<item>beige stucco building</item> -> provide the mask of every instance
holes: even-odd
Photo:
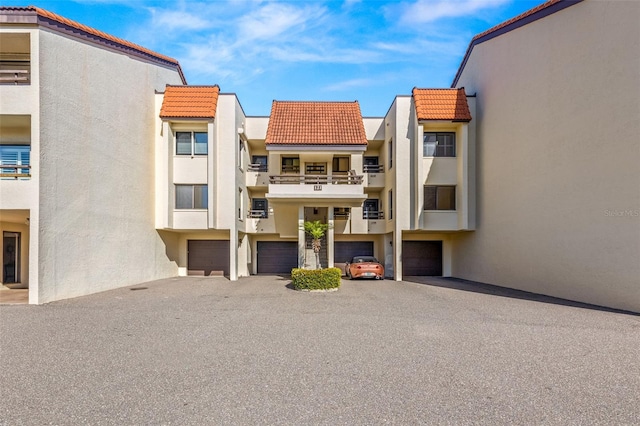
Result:
[[[1,156],[0,199],[0,231],[3,239],[2,262],[2,282],[29,286],[29,303],[42,303],[86,294],[176,274],[175,264],[166,256],[162,233],[154,231],[154,180],[152,172],[154,164],[155,116],[154,95],[168,83],[179,84],[184,82],[179,65],[176,61],[127,42],[87,28],[40,9],[32,8],[2,8],[0,15],[0,144]]]
[[[286,274],[294,267],[317,267],[302,226],[305,220],[319,220],[329,225],[319,264],[340,267],[353,255],[374,255],[384,263],[387,278],[397,280],[416,275],[451,276],[626,310],[640,311],[640,108],[636,87],[640,87],[640,62],[634,54],[640,41],[639,3],[551,1],[473,38],[451,88],[421,89],[394,98],[383,117],[362,117],[359,102],[274,101],[269,117],[247,116],[235,94],[222,92],[218,86],[188,86],[177,61],[34,8],[3,8],[0,14],[0,55],[3,83],[0,87],[0,146],[3,165],[0,186],[0,229],[3,233],[3,282],[29,286],[30,303],[43,303],[168,276],[225,275],[231,282],[252,274]],[[18,247],[18,255],[9,253],[9,246]]]
[[[453,276],[611,307],[640,311],[640,86],[640,2],[585,1],[576,3],[552,2],[517,21],[477,36],[471,43],[453,85],[476,95],[476,161],[477,227],[473,235],[455,235],[453,247],[456,257]]]

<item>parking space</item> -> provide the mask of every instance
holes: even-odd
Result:
[[[470,424],[585,424],[638,423],[640,416],[640,317],[525,297],[515,297],[513,293],[493,294],[448,284],[444,279],[423,277],[414,281],[344,281],[340,291],[331,293],[308,293],[292,290],[287,276],[254,276],[233,282],[221,277],[172,278],[40,306],[0,306],[0,390],[0,417],[5,424]]]

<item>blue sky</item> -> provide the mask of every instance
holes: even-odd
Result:
[[[396,95],[409,95],[413,87],[449,87],[472,36],[540,4],[542,0],[411,0],[401,2],[356,0],[279,2],[258,0],[198,1],[93,0],[57,1],[30,3],[65,17],[125,39],[179,60],[189,84],[218,84],[223,92],[236,92],[247,115],[269,115],[272,100],[312,100],[359,101],[364,116],[383,116]],[[3,5],[27,6],[24,2],[4,1]]]

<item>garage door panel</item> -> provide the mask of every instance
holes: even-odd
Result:
[[[229,267],[230,259],[229,246],[229,241],[213,240],[188,240],[188,258],[187,263],[188,275],[199,275],[203,276],[220,275],[229,275]]]
[[[352,257],[361,255],[364,256],[374,256],[374,243],[371,241],[358,241],[360,242],[352,241],[334,242],[334,263],[345,263],[350,261]]]
[[[257,269],[258,273],[282,274],[283,273],[290,274],[292,269],[298,267],[298,242],[279,242],[259,241],[257,244]]]
[[[403,271],[403,276],[442,276],[442,241],[403,241],[402,257]]]

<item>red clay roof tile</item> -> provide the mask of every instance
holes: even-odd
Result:
[[[472,119],[468,106],[467,100],[464,88],[456,89],[423,89],[413,88],[413,94],[417,115],[419,121],[426,120],[467,121]]]
[[[359,104],[357,101],[351,102],[314,102],[278,101],[274,100],[269,121],[265,144],[320,145],[367,145],[367,140]]]
[[[215,118],[218,98],[220,89],[218,85],[212,86],[177,86],[167,85],[164,95],[160,115],[161,118],[206,118],[211,119]]]

